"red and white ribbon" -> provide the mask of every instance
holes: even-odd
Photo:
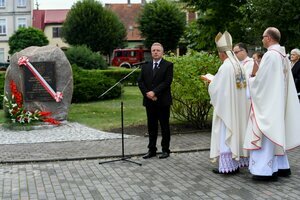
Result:
[[[55,92],[42,76],[40,74],[29,61],[29,59],[25,56],[19,57],[18,64],[20,67],[24,65],[29,69],[41,84],[53,98],[56,102],[60,102],[63,98],[63,96],[62,92]]]

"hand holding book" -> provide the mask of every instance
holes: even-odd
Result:
[[[214,75],[207,73],[209,74],[203,75],[201,75],[200,78],[201,79],[209,83],[213,80],[214,76]]]

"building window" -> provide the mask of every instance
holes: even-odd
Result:
[[[0,63],[4,63],[5,62],[4,59],[4,48],[0,48]]]
[[[61,36],[61,27],[54,27],[52,28],[53,32],[52,30],[53,34],[53,38],[60,38]]]
[[[0,0],[0,7],[5,7],[5,0]]]
[[[26,7],[26,0],[17,0],[17,7]]]
[[[6,35],[6,19],[0,19],[0,35]]]
[[[17,27],[20,28],[22,27],[25,28],[27,27],[26,18],[18,18],[17,21]]]

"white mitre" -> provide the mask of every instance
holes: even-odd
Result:
[[[246,86],[246,79],[244,70],[240,65],[240,63],[238,59],[232,50],[232,38],[229,32],[225,31],[223,34],[219,32],[215,38],[215,42],[218,50],[220,52],[225,52],[227,55],[234,68],[235,73],[236,81],[237,88],[245,88]]]
[[[225,31],[223,34],[219,32],[215,38],[215,42],[217,46],[218,51],[222,52],[231,51],[232,51],[232,38],[229,32]]]

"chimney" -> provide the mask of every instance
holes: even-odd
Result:
[[[141,4],[144,5],[146,4],[146,0],[141,0]]]
[[[131,1],[129,0],[127,0],[128,5],[132,4],[131,3]]]

